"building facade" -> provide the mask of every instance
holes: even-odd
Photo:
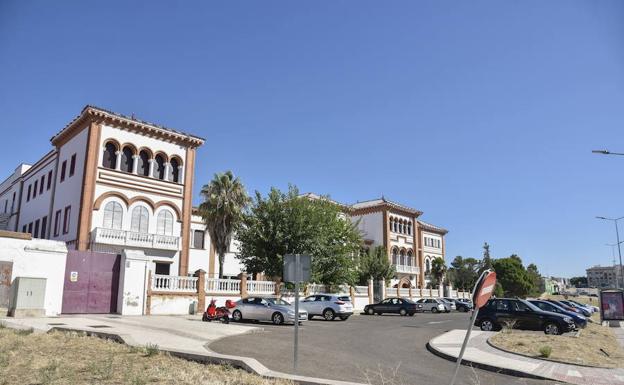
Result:
[[[53,149],[32,165],[21,164],[0,186],[0,229],[29,233],[35,238],[65,241],[70,249],[120,252],[124,249],[142,249],[152,262],[151,267],[156,274],[187,275],[197,268],[207,269],[210,252],[209,242],[193,238],[197,227],[192,222],[192,192],[196,149],[205,142],[202,138],[91,106],[86,106],[76,118],[51,138]],[[201,263],[198,253],[202,253],[206,261]]]
[[[598,265],[586,269],[586,273],[588,282],[588,286],[591,288],[616,288],[619,286],[620,276],[619,266],[602,266]]]

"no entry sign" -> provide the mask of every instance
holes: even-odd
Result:
[[[492,295],[495,287],[496,281],[496,272],[490,271],[486,274],[482,275],[482,279],[477,283],[477,289],[474,293],[473,300],[475,307],[475,309],[479,309],[485,305]]]

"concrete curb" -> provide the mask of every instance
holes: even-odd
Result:
[[[558,381],[552,378],[536,375],[529,373],[512,369],[502,368],[482,363],[476,362],[470,360],[462,359],[462,365],[470,366],[473,367],[501,374],[532,379],[555,381]],[[453,356],[443,352],[435,348],[431,343],[433,339],[426,344],[426,348],[433,354],[437,356],[448,360],[453,362],[457,362],[457,358]]]
[[[367,385],[367,384],[335,380],[303,376],[296,375],[270,370],[254,358],[219,354],[209,349],[206,345],[218,341],[219,338],[204,345],[206,352],[205,354],[181,350],[163,349],[158,350],[167,353],[175,357],[197,362],[232,366],[260,376],[266,378],[284,379],[289,380],[296,384],[305,385]],[[74,332],[85,333],[86,335],[110,340],[130,346],[139,347],[143,345],[137,343],[130,336],[121,334],[75,328],[59,327],[55,326],[46,329],[33,329],[37,331],[47,333],[55,331],[64,332]],[[7,327],[14,329],[26,329],[20,325],[13,324],[9,322],[0,322]],[[250,331],[251,333],[260,331]]]

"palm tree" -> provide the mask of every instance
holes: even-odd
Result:
[[[435,283],[438,285],[440,284],[447,271],[447,268],[445,262],[442,258],[436,258],[432,261],[431,270],[431,274],[434,279]]]
[[[204,200],[199,207],[200,213],[205,223],[219,260],[219,277],[223,277],[223,267],[225,255],[229,247],[233,233],[241,221],[243,213],[249,201],[249,198],[242,183],[238,177],[235,177],[231,171],[227,171],[224,173],[216,173],[210,183],[202,187],[201,194]]]

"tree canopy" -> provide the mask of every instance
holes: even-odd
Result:
[[[525,269],[520,258],[515,254],[507,258],[502,258],[493,260],[493,267],[497,274],[497,280],[500,284],[504,292],[504,295],[510,297],[524,297],[530,295],[535,289],[530,276]]]
[[[326,198],[314,199],[300,196],[297,188],[291,185],[286,193],[272,187],[266,198],[256,191],[249,212],[244,216],[243,225],[236,234],[241,245],[239,258],[249,272],[255,273],[264,272],[268,277],[281,278],[283,270],[283,256],[287,254],[310,254],[312,258],[312,281],[328,285],[341,284],[354,284],[359,277],[356,267],[357,256],[361,246],[361,236],[359,230],[342,212],[339,206]]]
[[[476,259],[471,257],[465,258],[461,256],[456,256],[454,260],[451,263],[448,272],[449,279],[454,287],[464,289],[472,290],[478,278],[478,271],[481,263]]]
[[[387,254],[387,250],[385,246],[381,245],[368,250],[362,253],[358,262],[359,284],[363,285],[367,284],[368,280],[372,278],[373,280],[378,281],[382,279],[386,280],[387,282],[392,279],[395,273],[395,267],[391,264]]]

